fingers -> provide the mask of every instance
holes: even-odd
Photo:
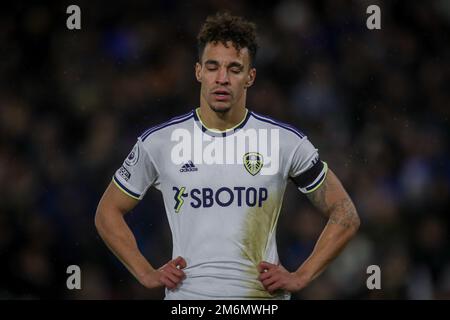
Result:
[[[175,265],[175,266],[179,266],[181,270],[182,269],[184,268],[188,265],[187,264],[184,258],[180,256],[178,256],[178,257],[173,260],[172,260]]]
[[[181,280],[185,278],[185,272],[177,268],[173,265],[172,264],[168,264],[164,269],[165,271]]]
[[[165,269],[161,269],[163,270],[160,270],[161,274],[160,278],[160,282],[165,286],[170,289],[173,289],[177,287],[180,282],[181,284],[182,279],[174,274],[169,270]]]
[[[283,283],[282,278],[279,274],[271,274],[269,277],[261,281],[264,287],[268,292],[273,293],[274,291],[283,287]]]
[[[264,261],[262,261],[257,267],[260,274],[258,278],[261,282],[265,289],[271,293],[276,290],[282,288],[282,274],[284,269],[278,264],[274,264]]]
[[[178,284],[178,282],[172,281],[167,275],[163,274],[160,278],[159,280],[163,285],[169,289],[175,289]]]
[[[266,290],[270,292],[271,293],[272,293],[277,290],[281,288],[282,286],[281,282],[277,281],[278,282],[275,282],[267,287]]]
[[[263,272],[267,272],[277,267],[277,265],[264,261],[261,261],[258,266],[258,270],[260,273]],[[265,270],[267,271],[264,271]]]
[[[258,278],[261,281],[263,281],[273,276],[275,272],[273,271],[275,270],[269,270],[271,271],[261,272]]]
[[[182,279],[186,276],[185,275],[184,271],[183,271],[178,268],[173,264],[170,263],[166,265],[167,267],[165,268],[173,274],[181,279]]]
[[[177,285],[181,282],[182,278],[173,273],[173,270],[163,269],[162,272],[162,278],[169,280],[169,283]]]
[[[279,280],[279,277],[275,276],[272,276],[268,278],[261,281],[263,285],[266,289],[271,285],[275,283]]]
[[[173,260],[168,264],[174,267],[173,273],[179,277],[184,278],[185,278],[185,273],[180,269],[184,269],[186,266],[187,265],[185,259],[180,256],[179,256]]]
[[[162,267],[160,269],[161,274],[160,281],[169,289],[173,289],[177,287],[186,276],[182,269],[186,267],[186,262],[183,257],[178,257],[170,261]]]

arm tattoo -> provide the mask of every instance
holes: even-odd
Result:
[[[329,216],[328,210],[329,211],[328,205],[326,202],[326,195],[330,187],[331,182],[330,182],[328,176],[318,189],[311,193],[307,194],[307,196],[314,206],[319,210],[328,216]]]
[[[349,198],[345,198],[338,201],[332,205],[330,211],[331,213],[329,219],[329,224],[337,224],[342,226],[346,228],[354,227],[355,229],[359,224],[359,219],[357,215],[356,210],[352,202]]]
[[[329,218],[328,224],[336,224],[346,228],[357,228],[359,224],[359,218],[355,208],[352,202],[335,176],[329,172],[329,174],[321,186],[315,191],[307,195],[307,196],[315,207],[323,213]],[[335,200],[330,200],[330,198],[334,198],[336,193],[343,194]]]

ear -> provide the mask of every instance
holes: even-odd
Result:
[[[197,81],[201,82],[202,80],[201,71],[202,67],[200,63],[198,61],[195,65],[195,74]]]
[[[255,68],[251,68],[248,73],[247,77],[247,81],[245,87],[246,89],[252,86],[255,80],[256,76],[256,70]]]

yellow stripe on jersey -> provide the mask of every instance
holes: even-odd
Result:
[[[112,180],[116,186],[117,188],[130,197],[137,200],[141,200],[139,198],[133,195],[132,195],[124,189],[116,182],[114,178]]]

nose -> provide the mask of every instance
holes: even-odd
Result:
[[[216,80],[216,84],[223,85],[229,84],[228,70],[225,68],[219,68],[218,72],[217,73]]]

